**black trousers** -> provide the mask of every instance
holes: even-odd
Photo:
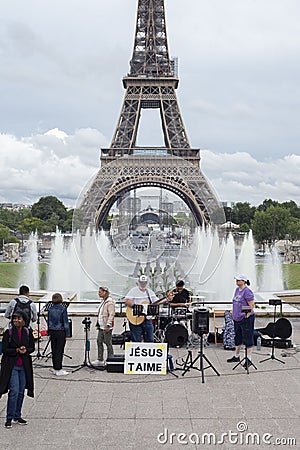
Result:
[[[49,330],[51,346],[52,356],[52,361],[54,370],[61,370],[62,368],[62,363],[64,350],[66,339],[66,334],[64,330]]]

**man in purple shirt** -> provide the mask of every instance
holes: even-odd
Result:
[[[247,355],[248,361],[245,362],[244,367],[247,368],[253,363],[251,362],[252,356],[252,348],[254,344],[254,295],[251,289],[249,289],[250,282],[245,275],[242,274],[235,277],[237,287],[234,293],[233,301],[232,316],[234,321],[235,339],[235,344],[236,346],[235,353],[232,358],[228,359],[227,362],[240,362],[240,351],[243,343],[247,349]]]

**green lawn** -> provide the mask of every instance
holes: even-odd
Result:
[[[7,288],[17,288],[19,284],[20,273],[21,273],[23,267],[23,263],[6,263],[0,262],[0,287]],[[47,264],[39,263],[40,285],[40,289],[46,289],[46,284]]]
[[[283,276],[285,284],[288,287],[286,288],[292,290],[295,289],[300,289],[300,264],[284,264],[283,267]]]

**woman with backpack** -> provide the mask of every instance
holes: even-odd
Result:
[[[8,329],[4,332],[2,343],[2,354],[0,377],[0,399],[3,394],[8,393],[7,408],[5,428],[11,428],[13,422],[22,425],[26,425],[27,421],[22,418],[22,408],[24,397],[25,389],[27,389],[27,396],[34,397],[34,388],[32,362],[31,355],[34,351],[35,346],[32,331],[24,326],[27,319],[26,314],[22,311],[17,311],[13,314],[12,321],[12,327]]]

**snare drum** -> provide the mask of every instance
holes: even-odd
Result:
[[[172,323],[168,324],[165,330],[165,342],[167,342],[168,343],[170,347],[181,347],[187,344],[188,338],[188,331],[186,327],[184,325],[176,323]]]
[[[186,320],[187,310],[186,308],[181,308],[177,307],[179,308],[174,308],[173,312],[172,313],[173,320],[176,321]]]

